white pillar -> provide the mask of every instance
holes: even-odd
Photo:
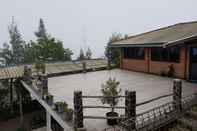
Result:
[[[49,112],[47,110],[46,112],[46,120],[47,124],[46,122],[47,130],[47,131],[51,131],[51,116]]]

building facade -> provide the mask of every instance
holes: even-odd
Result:
[[[121,52],[120,68],[128,70],[143,72],[161,75],[166,75],[184,79],[192,80],[197,81],[197,22],[189,22],[187,23],[181,23],[166,27],[152,31],[144,33],[114,42],[109,44],[111,48],[120,48]]]

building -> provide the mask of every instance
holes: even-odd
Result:
[[[197,21],[193,22],[181,23],[162,28],[144,33],[132,36],[125,39],[122,39],[118,41],[110,43],[109,46],[113,48],[121,48],[121,55],[120,68],[130,70],[149,73],[158,74],[168,74],[173,72],[174,76],[179,78],[191,80],[197,80]]]

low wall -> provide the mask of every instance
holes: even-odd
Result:
[[[185,47],[181,47],[180,56],[180,61],[176,63],[177,62],[171,62],[155,61],[151,61],[151,50],[150,48],[146,48],[145,51],[145,58],[144,60],[130,59],[122,58],[121,67],[123,69],[135,71],[151,73],[160,75],[162,71],[163,72],[167,72],[169,68],[170,65],[173,65],[175,72],[175,74],[174,74],[176,77],[185,79],[187,76],[188,70],[187,72],[188,67],[187,56],[187,49]]]

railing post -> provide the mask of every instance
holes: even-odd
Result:
[[[75,129],[82,128],[83,128],[83,110],[82,95],[82,91],[75,91],[74,94],[74,127]]]
[[[136,92],[134,91],[127,91],[126,89],[125,94],[125,108],[126,106],[125,111],[125,115],[127,119],[132,119],[132,121],[130,125],[129,126],[130,129],[134,129],[136,128],[135,124],[136,112]]]
[[[41,77],[41,81],[42,85],[41,83],[42,88],[41,86],[41,93],[43,99],[47,94],[48,96],[48,79],[46,74],[43,74]]]
[[[32,79],[31,81],[32,77],[32,72],[31,67],[25,66],[24,67],[24,72],[23,76],[24,74],[23,78],[28,84],[32,84]]]
[[[182,109],[182,81],[179,79],[174,79],[173,84],[173,99],[174,109],[178,111],[181,111]]]
[[[86,73],[87,71],[87,65],[86,61],[83,61],[82,63],[83,69],[83,73]]]

